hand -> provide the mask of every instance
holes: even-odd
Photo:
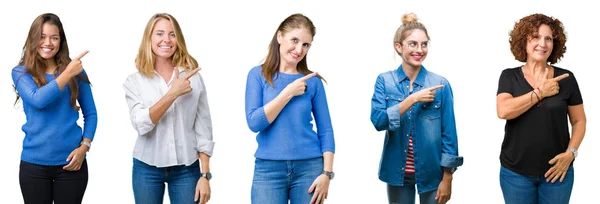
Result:
[[[444,204],[451,199],[451,180],[445,179],[443,179],[440,183],[438,187],[437,193],[435,198],[438,202],[438,204]]]
[[[544,74],[539,76],[538,79],[539,84],[535,84],[539,87],[540,94],[540,98],[543,98],[552,96],[558,94],[560,88],[558,82],[563,79],[568,77],[569,75],[568,73],[552,78],[549,72],[549,68],[545,68]]]
[[[83,68],[82,67],[81,57],[82,58],[90,51],[85,51],[79,55],[71,60],[71,61],[67,66],[65,70],[71,77],[77,76],[78,74],[82,72]]]
[[[323,203],[325,199],[327,199],[328,194],[328,190],[330,182],[330,178],[326,175],[322,174],[318,176],[310,187],[308,191],[308,193],[314,193],[312,198],[310,204],[319,204]]]
[[[435,90],[442,88],[445,85],[436,85],[438,86],[428,87],[430,88],[425,88],[417,92],[410,95],[415,103],[418,102],[431,102],[434,100],[435,94]]]
[[[198,201],[200,198],[199,204],[203,204],[207,203],[210,198],[211,194],[210,186],[209,182],[206,178],[202,177],[198,180],[195,193],[194,201]]]
[[[558,178],[560,178],[560,182],[562,182],[572,161],[574,160],[574,156],[572,152],[566,152],[559,154],[549,161],[549,165],[550,164],[555,166],[552,167],[545,173],[546,181],[554,183]]]
[[[79,146],[81,147],[77,148],[71,152],[67,159],[67,161],[70,163],[63,167],[64,170],[71,171],[78,171],[81,167],[82,163],[84,159],[84,155],[86,154],[87,150],[87,146]]]
[[[201,69],[197,68],[188,73],[185,77],[181,78],[179,78],[179,72],[178,68],[174,68],[174,72],[175,78],[171,83],[171,87],[168,92],[169,92],[177,97],[184,95],[192,91],[192,88],[191,88],[189,79],[196,73]]]
[[[288,92],[292,97],[304,94],[307,88],[306,84],[306,80],[307,80],[317,75],[317,71],[297,79],[291,83],[287,85],[284,91]]]

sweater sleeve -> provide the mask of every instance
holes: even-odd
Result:
[[[79,87],[78,102],[79,102],[84,120],[84,126],[83,137],[92,140],[94,139],[95,134],[97,126],[97,113],[95,104],[91,89],[90,83],[88,82],[79,81]],[[82,72],[83,75],[87,75],[84,69]]]
[[[17,92],[22,99],[23,102],[31,106],[36,109],[43,109],[49,104],[57,99],[60,95],[61,90],[59,89],[58,85],[55,80],[51,80],[45,85],[38,87],[33,78],[30,74],[26,72],[25,68],[22,66],[18,66],[12,69],[12,76],[13,82]]]
[[[263,91],[262,87],[263,83],[263,78],[260,71],[260,68],[257,67],[252,69],[248,74],[247,79],[245,97],[245,110],[247,123],[251,131],[256,133],[261,131],[268,127],[270,124],[267,118],[264,110],[263,97]]]
[[[325,90],[322,81],[317,78],[313,79],[317,81],[316,84],[316,92],[314,97],[312,100],[312,111],[315,117],[315,121],[317,128],[317,134],[321,143],[321,152],[331,152],[335,153],[335,146],[334,135],[326,96]]]

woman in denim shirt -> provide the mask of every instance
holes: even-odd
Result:
[[[458,148],[453,103],[453,96],[451,87],[448,81],[443,77],[425,69],[422,64],[428,52],[429,37],[426,28],[422,23],[418,22],[415,14],[404,14],[403,19],[403,24],[398,28],[394,37],[394,47],[398,54],[402,57],[403,61],[398,69],[380,74],[377,79],[372,99],[371,120],[373,124],[378,131],[386,130],[386,134],[379,172],[379,178],[388,184],[387,189],[389,203],[415,203],[415,184],[417,188],[421,203],[445,203],[450,199],[452,176],[457,167],[462,165],[464,159],[458,155]]]

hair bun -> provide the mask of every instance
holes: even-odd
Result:
[[[415,13],[410,13],[408,14],[404,14],[402,17],[402,24],[405,25],[409,24],[410,23],[414,23],[418,21],[418,19]]]

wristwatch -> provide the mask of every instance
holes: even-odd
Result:
[[[568,148],[567,151],[569,151],[573,153],[574,154],[574,158],[576,158],[578,154],[578,151],[576,149],[572,148]]]
[[[330,179],[331,180],[333,179],[335,174],[333,173],[335,172],[327,171],[323,170],[321,174],[327,175]]]
[[[207,173],[201,173],[201,179],[202,177],[205,178],[210,181],[212,177],[212,174],[209,172],[205,172]]]
[[[88,147],[88,153],[91,148],[91,143],[84,141],[82,141],[81,140],[80,145],[84,145]]]

